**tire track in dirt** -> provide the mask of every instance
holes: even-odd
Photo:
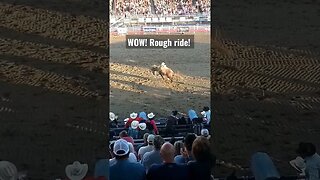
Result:
[[[19,84],[24,84],[32,86],[40,86],[45,88],[49,90],[81,96],[86,97],[97,97],[98,95],[97,93],[89,90],[83,86],[81,86],[82,82],[74,80],[68,80],[70,77],[58,75],[54,73],[50,72],[46,72],[29,66],[21,65],[17,65],[8,61],[2,60],[0,62],[1,69],[0,71],[1,77],[0,75],[0,80],[5,81],[12,83]]]
[[[29,6],[13,5],[4,3],[0,3],[0,26],[3,27],[19,31],[25,33],[31,33],[46,37],[67,41],[75,42],[97,47],[101,47],[105,48],[106,44],[107,23],[99,19],[83,16],[73,16],[56,12],[46,10],[42,9],[37,9]]]
[[[106,72],[107,56],[104,54],[95,53],[90,51],[75,49],[77,48],[61,48],[55,47],[48,45],[21,41],[9,39],[4,39],[0,38],[0,52],[1,54],[18,56],[31,58],[43,61],[54,62],[59,63],[70,64],[74,65],[93,71],[93,70]]]

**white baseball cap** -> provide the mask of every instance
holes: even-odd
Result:
[[[127,154],[129,154],[127,153],[131,150],[130,149],[129,145],[127,141],[123,139],[121,139],[117,140],[114,144],[113,151],[115,155],[119,156],[123,156]]]

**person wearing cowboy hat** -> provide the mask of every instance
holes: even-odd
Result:
[[[117,120],[118,116],[116,116],[113,112],[109,112],[110,128],[118,128],[118,121]]]
[[[204,110],[200,113],[203,115],[204,123],[208,125],[210,124],[211,120],[211,112],[208,106],[206,106],[202,109]]]
[[[66,175],[69,180],[83,180],[85,178],[88,171],[88,165],[86,164],[82,164],[78,161],[74,161],[73,164],[70,164],[66,166],[65,171]]]
[[[125,125],[125,128],[129,129],[128,130],[128,132],[129,136],[133,137],[135,139],[139,138],[138,137],[138,128],[137,130],[139,122],[143,119],[139,117],[138,118],[138,113],[133,112],[133,113],[130,114],[130,117],[127,121]]]
[[[146,179],[146,175],[145,168],[139,163],[135,162],[131,162],[128,160],[130,152],[130,148],[128,144],[129,143],[122,139],[119,139],[114,143],[113,148],[113,153],[116,159],[115,163],[111,164],[109,167],[110,177],[109,175],[109,180],[129,180],[127,179],[134,180],[144,180]]]
[[[304,171],[306,176],[306,180],[319,180],[320,178],[320,157],[316,151],[316,148],[314,144],[310,143],[301,142],[299,145],[298,149],[296,151],[300,157],[301,156],[304,159],[305,163],[305,169]]]
[[[12,163],[8,161],[0,161],[0,180],[17,180],[18,178],[18,171],[15,165]]]
[[[154,116],[153,112],[152,112],[147,115],[148,117],[148,119],[146,123],[148,131],[150,132],[148,133],[157,134],[155,135],[159,134],[159,132],[154,119],[155,115]]]
[[[147,128],[146,130],[147,126],[145,122],[140,123],[142,122],[140,122],[138,126],[139,132],[139,137],[140,139],[143,138],[144,134],[147,133]]]

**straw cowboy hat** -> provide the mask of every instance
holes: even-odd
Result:
[[[116,115],[112,112],[110,112],[109,114],[109,118],[112,122],[113,121],[116,119]]]
[[[138,125],[139,125],[139,121],[132,121],[131,124],[131,128],[133,129],[137,129]]]
[[[149,117],[147,118],[151,118],[150,119],[154,117],[155,116],[152,112],[147,115]]]
[[[290,161],[289,164],[301,173],[304,173],[304,171],[306,167],[306,165],[304,159],[301,157],[299,156],[297,157],[293,160]]]
[[[130,114],[130,118],[132,119],[136,119],[138,115],[138,114],[134,112]]]
[[[139,125],[138,125],[140,130],[145,130],[146,128],[146,123],[139,123]]]
[[[76,162],[73,162],[73,164],[67,165],[65,169],[66,174],[69,179],[72,180],[82,180],[86,175],[88,171],[88,165],[86,164],[82,164],[78,161],[74,161]]]
[[[16,166],[12,163],[8,161],[0,161],[0,180],[17,180],[18,176],[18,172]]]

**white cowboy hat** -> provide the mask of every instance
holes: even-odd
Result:
[[[130,114],[130,118],[132,119],[136,119],[138,115],[138,114],[134,112]]]
[[[139,124],[139,122],[137,121],[132,121],[131,124],[131,128],[133,129],[137,129],[137,128]]]
[[[155,116],[152,112],[147,115],[149,117],[147,118],[151,118],[150,119],[154,117]]]
[[[88,165],[86,164],[82,164],[78,161],[74,161],[76,162],[73,162],[73,164],[67,165],[65,169],[66,175],[70,180],[82,180],[86,175],[88,171]]]
[[[146,128],[146,123],[139,123],[139,125],[138,125],[140,130],[145,130]]]
[[[0,180],[16,180],[18,177],[18,172],[16,166],[12,163],[8,161],[0,161]]]
[[[113,112],[109,112],[109,119],[112,121],[114,121],[116,118],[115,114]]]
[[[290,161],[289,164],[301,173],[304,173],[304,171],[306,167],[306,165],[304,159],[301,157],[299,156],[297,157],[293,160]]]

